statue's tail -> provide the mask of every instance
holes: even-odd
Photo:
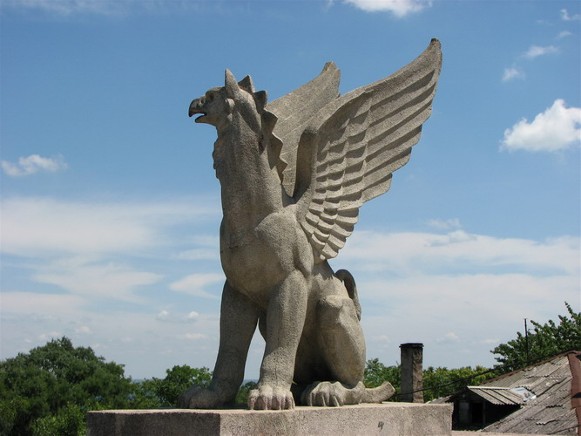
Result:
[[[364,403],[380,403],[386,401],[390,398],[395,394],[395,390],[389,382],[385,382],[378,387],[374,388],[366,388],[361,402]]]
[[[342,269],[335,272],[335,276],[342,281],[347,291],[349,296],[353,301],[355,306],[358,319],[361,320],[361,306],[359,300],[355,281],[353,277],[350,272],[344,269]]]

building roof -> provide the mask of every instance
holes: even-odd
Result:
[[[529,390],[522,388],[499,387],[489,386],[468,386],[467,389],[476,395],[489,402],[496,405],[520,405],[525,403],[530,398],[535,396]]]
[[[480,392],[474,392],[483,397],[482,393],[489,394],[492,400],[485,398],[493,404],[501,404],[498,394],[507,390],[513,392],[515,388],[524,388],[535,395],[520,403],[509,404],[521,404],[520,409],[483,429],[484,432],[577,435],[577,430],[581,423],[581,376],[581,352],[573,351],[555,356],[547,360],[517,371],[512,372],[491,380],[478,387]]]

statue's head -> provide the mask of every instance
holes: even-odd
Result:
[[[204,96],[192,101],[189,108],[189,116],[200,114],[195,120],[196,123],[205,123],[215,126],[218,130],[230,126],[236,116],[240,116],[251,129],[256,132],[261,132],[264,127],[268,126],[268,130],[272,131],[276,118],[273,114],[265,110],[267,96],[265,91],[255,92],[251,77],[247,76],[238,83],[230,70],[225,71],[225,86],[214,88],[207,91]]]

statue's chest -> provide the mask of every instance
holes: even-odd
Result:
[[[235,229],[223,224],[221,228],[220,249],[222,266],[228,280],[233,287],[251,297],[266,296],[272,288],[283,281],[296,267],[298,259],[296,259],[296,220],[289,220],[281,213],[275,213],[270,215],[254,228],[246,229]]]
[[[229,283],[238,290],[253,297],[266,292],[275,285],[280,276],[279,260],[277,254],[263,237],[254,229],[246,232],[238,232],[224,231],[221,237],[220,252],[222,266]]]

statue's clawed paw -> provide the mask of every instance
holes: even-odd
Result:
[[[217,393],[209,389],[197,386],[193,386],[185,392],[178,400],[178,405],[180,408],[184,408],[197,409],[195,408],[206,409],[217,408],[223,406],[224,402],[218,395]]]
[[[350,400],[352,399],[347,397],[350,390],[338,382],[316,382],[309,386],[303,393],[301,397],[301,403],[310,406],[326,406],[337,407],[346,404],[353,404]]]
[[[290,390],[282,388],[274,388],[269,385],[262,385],[250,392],[248,401],[248,405],[251,410],[278,410],[293,409],[295,406],[294,398]]]
[[[328,406],[335,407],[345,405],[353,405],[363,402],[366,390],[362,382],[357,383],[356,385],[351,387],[338,382],[315,382],[305,389],[301,397],[301,403],[310,406]]]

